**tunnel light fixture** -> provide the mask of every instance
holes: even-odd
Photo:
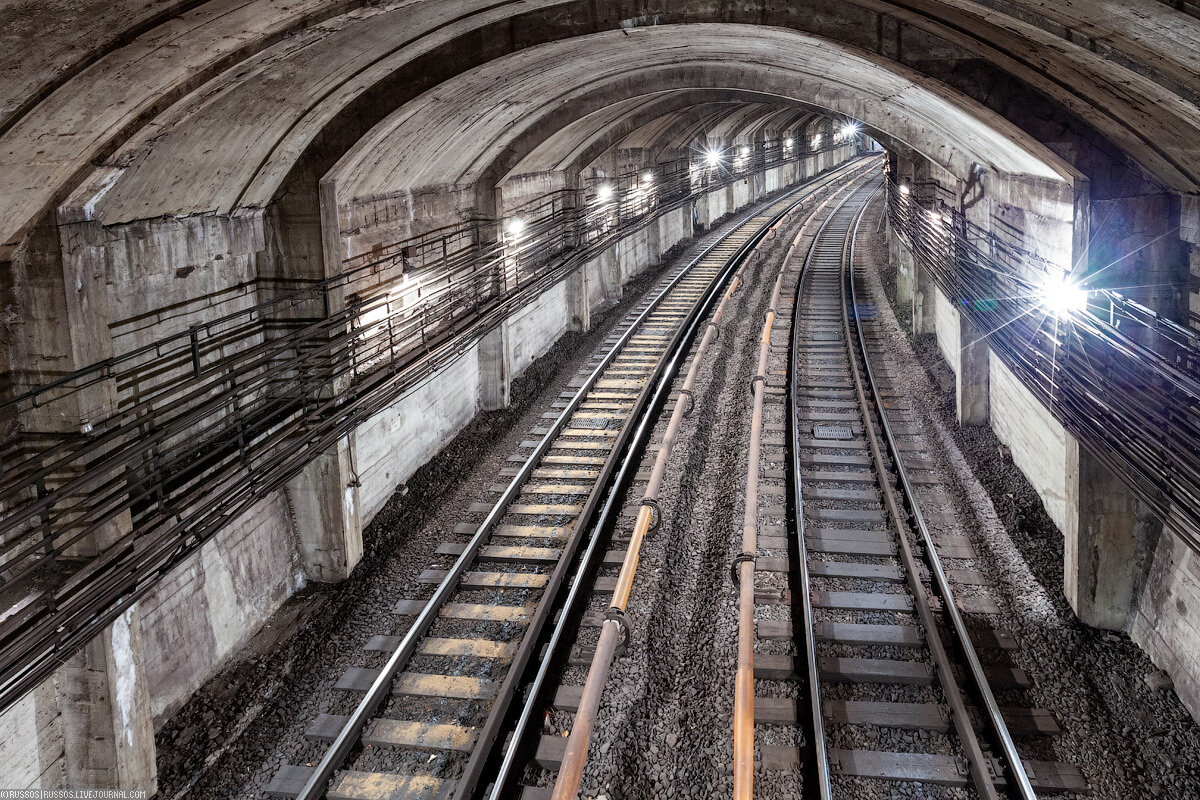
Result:
[[[654,180],[654,174],[651,172],[647,172],[642,175],[641,181],[644,185],[648,186],[653,184]]]
[[[605,184],[598,187],[596,195],[596,200],[600,203],[606,203],[612,200],[614,195],[614,190],[612,186],[607,184]]]
[[[906,184],[901,184],[899,188],[900,193],[905,196],[910,195],[911,191],[910,187]]]
[[[817,133],[812,140],[812,147],[819,147],[822,139],[822,133]]]
[[[784,143],[786,148],[790,148],[793,146],[794,142],[792,138],[787,138]]]
[[[525,229],[525,222],[519,218],[511,218],[506,225],[506,229],[509,234],[514,237],[519,237]]]
[[[708,166],[714,167],[720,164],[722,160],[722,155],[719,151],[713,150],[708,150],[705,155],[705,159]]]
[[[750,148],[746,146],[742,146],[740,150],[740,155],[743,159],[748,156],[750,152]]]
[[[1049,312],[1060,318],[1083,312],[1087,309],[1088,292],[1082,285],[1073,281],[1065,274],[1051,276],[1043,287],[1041,305]]]
[[[848,123],[841,128],[841,133],[844,138],[850,138],[858,134],[859,130],[859,126],[855,123]]]

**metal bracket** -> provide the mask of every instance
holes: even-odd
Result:
[[[661,523],[661,510],[655,498],[643,498],[642,502],[642,506],[650,508],[651,512],[651,516],[648,531],[651,532],[657,530]]]
[[[741,552],[732,560],[730,571],[731,580],[735,587],[740,588],[740,577],[738,573],[739,565],[745,562],[749,562],[753,563],[756,557],[753,553]]]
[[[631,630],[623,610],[616,607],[610,607],[606,612],[604,616],[605,621],[613,621],[617,623],[619,629],[620,637],[619,641],[615,649],[614,656],[618,657],[624,654],[627,650],[631,640]]]
[[[756,375],[751,379],[750,384],[750,393],[753,398],[755,387],[756,382],[763,382],[765,388],[765,377],[761,375]]]
[[[694,396],[692,390],[688,389],[682,389],[679,393],[680,397],[687,397],[687,405],[685,410],[682,415],[685,418],[690,416],[694,409],[695,405]]]

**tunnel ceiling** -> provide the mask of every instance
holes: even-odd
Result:
[[[1059,161],[1051,152],[994,113],[960,96],[952,96],[907,70],[890,70],[844,48],[784,29],[724,24],[657,26],[595,34],[530,48],[495,60],[456,77],[407,104],[373,128],[331,172],[340,199],[380,196],[407,189],[494,183],[551,134],[579,118],[651,91],[752,90],[782,102],[805,102],[857,118],[876,131],[885,131],[942,165],[967,175],[973,163],[999,172],[1062,180],[1070,175],[1051,166]],[[725,139],[756,110],[749,106],[721,119],[711,133]],[[142,197],[152,181],[143,181]]]
[[[533,2],[499,6],[477,2],[368,3],[264,0],[95,3],[34,1],[0,11],[0,179],[0,215],[6,252],[56,203],[110,223],[160,216],[257,208],[328,173],[368,191],[479,179],[498,180],[519,169],[581,163],[655,126],[685,136],[678,117],[689,106],[727,102],[791,109],[831,110],[863,120],[880,139],[911,147],[962,174],[974,162],[996,170],[1068,179],[1085,158],[1068,142],[1067,130],[1119,156],[1167,188],[1190,193],[1200,188],[1200,19],[1153,0],[1129,2],[931,2],[918,6],[873,1],[741,6],[736,10],[701,2],[666,3],[639,17],[618,3]]]

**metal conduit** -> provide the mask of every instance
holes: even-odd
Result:
[[[892,182],[888,184],[888,217],[893,229],[959,312],[965,314],[996,356],[1084,448],[1120,478],[1192,550],[1200,553],[1200,333],[1165,319],[1112,289],[1080,284],[1090,295],[1087,310],[1058,316],[1039,306],[1046,282],[1062,273],[1061,268],[1011,243],[1012,236],[982,230],[952,208],[926,209]]]

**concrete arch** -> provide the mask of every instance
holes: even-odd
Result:
[[[731,25],[688,25],[647,27],[627,33],[601,33],[532,48],[478,67],[411,102],[379,124],[328,173],[341,198],[369,197],[422,187],[492,184],[559,128],[608,105],[652,90],[751,89],[789,101],[801,100],[861,120],[873,131],[888,132],[950,171],[964,176],[978,163],[998,172],[1069,181],[1075,172],[1047,148],[988,109],[909,70],[888,65],[866,54],[784,29]],[[429,159],[421,144],[436,141],[440,158]]]
[[[168,213],[228,212],[237,205],[262,206],[275,197],[306,158],[329,164],[343,146],[335,133],[367,123],[380,105],[403,99],[418,65],[437,81],[489,58],[550,39],[637,24],[618,3],[537,3],[491,10],[479,2],[362,7],[362,3],[209,0],[178,4],[177,15],[165,20],[135,9],[129,26],[100,27],[85,59],[67,57],[70,42],[52,35],[42,55],[17,64],[13,84],[30,94],[6,103],[11,112],[0,132],[0,179],[12,189],[2,197],[0,244],[12,245],[42,211],[81,182],[98,158],[126,170],[149,158],[144,179],[111,183],[109,217],[113,223]],[[1024,100],[1064,109],[1110,141],[1171,189],[1197,191],[1196,97],[1200,95],[1200,21],[1151,0],[1117,4],[1088,0],[1051,4],[1018,0],[1005,12],[954,0],[920,8],[863,0],[793,8],[751,5],[722,11],[697,2],[669,2],[657,17],[664,22],[728,21],[786,26],[874,52],[958,87],[992,85],[976,97],[1050,142],[1057,122],[1046,123]],[[10,52],[21,52],[19,26],[0,32]],[[486,37],[483,32],[496,23],[506,23],[506,37]],[[458,50],[438,50],[457,40]]]
[[[631,98],[585,116],[559,129],[513,168],[511,175],[550,170],[581,170],[610,147],[653,149],[672,145],[661,132],[673,121],[687,115],[688,109],[703,108],[705,119],[714,113],[718,105],[731,107],[735,104],[762,102],[769,99],[756,92],[699,90],[695,91],[665,92]],[[657,131],[658,135],[643,135],[643,128]]]

